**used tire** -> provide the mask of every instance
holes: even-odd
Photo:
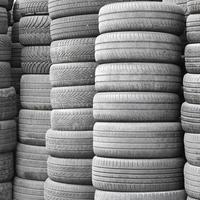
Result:
[[[200,11],[200,2],[197,0],[187,0],[187,5],[189,13],[192,14],[199,13]]]
[[[0,192],[1,200],[13,200],[12,195],[12,182],[7,182],[5,183],[0,183]]]
[[[9,63],[7,62],[0,62],[0,88],[9,88],[11,85],[11,67]]]

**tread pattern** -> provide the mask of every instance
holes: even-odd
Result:
[[[0,34],[0,60],[3,61],[10,61],[11,59],[11,40],[8,35],[4,34]]]
[[[200,11],[200,2],[197,0],[187,0],[187,5],[189,13],[192,14],[199,13]]]
[[[0,34],[7,34],[8,26],[8,17],[6,9],[2,7],[0,7]]]
[[[11,85],[11,67],[9,63],[7,62],[0,62],[0,88],[9,88]]]

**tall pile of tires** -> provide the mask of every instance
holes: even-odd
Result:
[[[185,179],[185,188],[188,195],[188,200],[193,200],[200,199],[200,2],[196,0],[188,0],[187,4],[189,13],[186,24],[186,29],[187,39],[189,44],[185,48],[185,62],[187,73],[184,77],[183,83],[184,91],[185,102],[183,103],[181,112],[182,114],[182,126],[185,132],[184,140],[185,148],[185,153],[187,161],[185,165],[184,171]]]
[[[184,159],[182,158],[183,152],[183,133],[180,121],[180,100],[178,94],[181,87],[181,70],[179,64],[183,48],[179,35],[181,35],[184,29],[184,11],[179,7],[175,5],[156,2],[127,2],[107,5],[101,8],[99,15],[99,28],[101,35],[97,37],[95,47],[95,59],[99,64],[96,70],[95,81],[95,87],[97,91],[93,101],[93,113],[95,121],[93,137],[93,145],[95,156],[93,160],[92,173],[92,177],[93,185],[96,189],[95,200],[119,199],[127,200],[132,199],[136,200],[155,199],[169,200],[185,199],[185,193],[183,189],[183,173]]]
[[[14,174],[14,165],[13,152],[15,148],[16,144],[16,123],[15,119],[16,115],[16,96],[15,89],[11,85],[11,67],[10,63],[11,57],[11,40],[7,34],[8,30],[8,17],[7,13],[8,5],[8,0],[3,0],[5,1],[0,1],[0,171],[1,169],[0,178],[0,200],[12,200],[12,181]]]
[[[50,19],[48,15],[48,0],[19,0],[19,9],[22,17],[20,18],[19,27],[19,41],[23,46],[21,54],[21,66],[24,74],[21,79],[20,88],[20,97],[22,109],[20,110],[19,117],[19,129],[18,138],[19,142],[17,146],[16,155],[16,177],[14,181],[14,200],[30,199],[34,200],[39,199],[44,199],[44,182],[47,177],[47,154],[45,144],[45,138],[46,132],[50,127],[50,115],[51,111],[50,96],[51,85],[49,79],[49,70],[51,65],[50,56],[50,45],[51,41],[50,34]]]

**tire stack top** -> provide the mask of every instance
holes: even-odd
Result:
[[[156,2],[126,2],[107,5],[100,9],[99,16],[99,28],[101,35],[97,37],[95,44],[95,59],[99,64],[96,70],[95,79],[95,87],[97,91],[93,101],[93,114],[96,122],[94,126],[93,137],[93,148],[96,155],[93,160],[92,173],[92,177],[93,185],[96,189],[95,200],[121,199],[125,200],[166,199],[176,199],[185,200],[185,193],[183,189],[183,171],[184,159],[182,158],[183,150],[182,136],[183,132],[179,121],[180,113],[180,100],[178,95],[181,85],[181,70],[179,64],[182,52],[182,44],[179,37],[182,33],[184,29],[184,13],[182,9],[175,5]]]
[[[9,0],[5,0],[0,2],[0,171],[1,169],[0,178],[0,200],[12,200],[12,180],[14,175],[14,171],[13,152],[16,146],[16,123],[15,119],[16,115],[16,96],[15,89],[11,85],[11,67],[10,63],[11,59],[11,40],[7,34],[8,30],[8,15],[7,10],[10,10],[10,7],[12,7],[8,1]]]
[[[47,177],[47,154],[45,144],[45,138],[46,132],[50,127],[50,115],[51,111],[50,94],[51,87],[49,77],[49,69],[51,64],[50,57],[50,45],[51,41],[50,34],[50,19],[48,13],[48,0],[39,1],[37,0],[19,0],[18,3],[20,13],[16,13],[21,17],[18,25],[19,27],[19,41],[23,46],[21,54],[21,66],[24,74],[21,79],[20,86],[20,99],[22,108],[19,113],[19,129],[18,138],[19,142],[17,146],[16,157],[16,176],[14,182],[14,200],[31,199],[40,200],[44,199],[44,182]]]
[[[185,48],[185,63],[187,72],[184,77],[183,81],[183,85],[185,101],[182,106],[181,113],[182,122],[182,126],[185,132],[184,140],[185,148],[185,153],[187,161],[185,165],[184,171],[185,179],[185,186],[186,192],[188,196],[188,200],[193,200],[200,199],[200,137],[200,125],[199,121],[200,113],[200,94],[199,96],[200,88],[200,22],[200,2],[196,0],[188,0],[187,4],[189,13],[186,23],[186,32],[187,36],[188,44]]]

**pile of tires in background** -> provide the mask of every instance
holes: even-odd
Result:
[[[99,65],[96,70],[95,82],[95,86],[97,93],[94,98],[93,105],[93,113],[95,122],[93,137],[93,146],[96,157],[93,159],[92,174],[93,185],[96,189],[95,200],[116,199],[168,199],[172,200],[185,199],[185,195],[183,181],[183,168],[184,164],[183,151],[183,133],[180,121],[180,99],[178,95],[180,91],[182,82],[179,64],[183,50],[181,41],[179,37],[184,30],[184,12],[179,6],[173,5],[169,5],[157,2],[128,2],[112,4],[102,7],[99,14],[99,28],[101,35],[97,37],[95,47],[95,58]]]
[[[50,96],[51,85],[49,79],[49,70],[51,65],[50,56],[50,45],[51,41],[50,34],[50,19],[48,15],[48,0],[38,0],[30,1],[18,0],[19,11],[21,16],[18,26],[19,28],[19,41],[23,46],[21,54],[21,66],[24,74],[21,79],[20,88],[20,99],[22,108],[19,113],[19,127],[18,138],[19,142],[16,151],[16,176],[14,182],[14,200],[29,199],[44,199],[44,182],[47,177],[47,152],[46,154],[45,139],[46,132],[50,127],[50,115],[51,111]]]
[[[182,117],[182,126],[185,132],[184,142],[185,146],[185,153],[187,161],[184,171],[185,179],[185,188],[188,195],[188,200],[200,199],[200,133],[200,72],[200,1],[194,0],[188,0],[187,4],[188,8],[189,15],[186,22],[186,29],[187,39],[189,44],[185,48],[185,62],[187,73],[184,77],[183,81],[185,102],[183,103],[181,111]]]
[[[13,151],[15,150],[16,142],[16,123],[15,119],[17,111],[16,110],[16,96],[15,89],[11,85],[11,67],[10,63],[11,57],[11,42],[10,38],[7,34],[8,30],[8,16],[7,9],[10,9],[12,6],[12,2],[4,0],[5,1],[0,1],[0,172],[1,170],[0,177],[0,200],[12,200],[12,181],[14,174],[14,166]]]

